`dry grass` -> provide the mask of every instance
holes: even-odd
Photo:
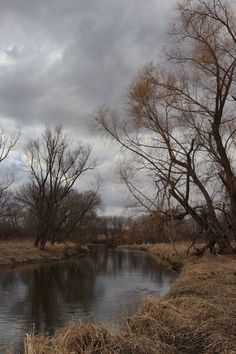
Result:
[[[0,241],[0,265],[12,265],[26,263],[35,263],[49,261],[54,261],[62,259],[71,256],[77,255],[82,252],[86,252],[86,249],[78,248],[78,246],[73,243],[68,242],[61,244],[57,244],[53,246],[47,245],[44,250],[42,250],[33,247],[33,241],[28,241],[25,240],[21,241]]]
[[[161,349],[166,347],[160,341],[160,349],[153,347],[153,341],[146,336],[141,336],[131,332],[127,333],[115,331],[103,324],[98,326],[87,324],[75,324],[62,329],[52,338],[45,338],[41,336],[33,335],[27,335],[25,339],[25,353],[30,354],[52,354],[50,353],[59,354],[73,354],[77,353],[96,354],[102,353],[107,354],[123,353],[150,354],[158,354],[164,353]],[[165,351],[166,354],[169,352]]]
[[[180,262],[184,263],[188,258],[187,252],[188,250],[189,244],[185,242],[179,242],[175,244],[175,249],[168,243],[161,243],[154,245],[150,245],[149,250],[149,252],[169,261],[172,263],[174,262],[176,263]]]
[[[190,258],[187,253],[190,245],[190,243],[184,242],[179,242],[175,244],[175,249],[172,247],[170,243],[146,244],[135,244],[126,246],[126,245],[118,246],[121,248],[127,248],[135,250],[145,251],[152,254],[154,256],[156,256],[159,262],[162,261],[165,263],[169,264],[177,268],[180,268],[185,262],[189,261]],[[197,247],[201,247],[201,244],[198,244]]]
[[[131,329],[133,329],[141,335],[146,332],[163,340],[166,344],[173,345],[177,353],[236,353],[236,258],[216,257],[206,257],[200,260],[191,262],[184,267],[179,278],[171,288],[164,300],[148,299],[145,302],[136,315],[131,319],[130,323]],[[161,330],[157,330],[156,322]]]
[[[50,338],[28,335],[25,344],[25,354],[78,354],[82,353],[93,354],[113,354],[117,353],[130,354],[214,354],[220,353],[229,354],[236,354],[236,261],[235,257],[215,256],[207,256],[200,259],[190,258],[185,264],[179,277],[165,298],[161,300],[153,298],[146,299],[135,316],[127,319],[123,329],[119,331],[115,331],[104,325],[99,326],[84,324],[76,324],[60,330],[54,337]],[[162,249],[168,250],[163,245]]]

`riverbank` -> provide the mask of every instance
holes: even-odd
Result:
[[[180,272],[185,263],[190,261],[190,259],[194,259],[188,253],[188,244],[184,242],[180,242],[175,244],[175,250],[169,243],[149,244],[142,244],[122,245],[118,246],[118,249],[128,249],[138,251],[144,251],[151,254],[152,256],[157,258],[158,263],[163,263],[171,267],[174,271]]]
[[[42,337],[35,335],[27,335],[25,341],[25,354],[47,354],[52,353],[59,354],[80,353],[95,354],[104,353],[161,354],[175,354],[220,353],[231,354],[236,353],[236,257],[216,256],[207,255],[201,258],[185,257],[181,260],[182,270],[177,280],[173,285],[167,295],[162,299],[150,298],[145,300],[134,317],[126,319],[123,325],[123,330],[115,331],[105,325],[98,326],[86,324],[76,324],[62,329],[52,338]],[[158,256],[161,248],[157,246],[144,245],[146,251]],[[165,247],[163,258],[170,257],[171,248]],[[172,262],[176,262],[177,258],[172,258]]]
[[[88,252],[88,248],[85,246],[79,246],[73,243],[67,242],[69,243],[57,244],[52,246],[48,244],[43,251],[33,246],[33,241],[25,241],[4,241],[0,242],[0,266],[13,266],[22,264],[37,263],[42,263],[61,260],[70,257],[80,256],[81,255]]]

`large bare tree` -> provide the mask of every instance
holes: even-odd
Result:
[[[68,211],[65,206],[69,201],[69,196],[73,191],[74,186],[80,177],[87,172],[95,168],[95,162],[90,160],[90,148],[77,144],[77,148],[73,148],[73,143],[69,137],[63,131],[61,125],[54,128],[46,127],[40,139],[32,140],[27,147],[26,154],[26,165],[31,177],[31,182],[22,188],[18,196],[21,201],[26,204],[36,220],[36,232],[35,247],[39,247],[43,249],[48,241],[54,242],[59,234],[65,231],[65,225],[66,221],[72,214],[68,215]],[[91,201],[96,196],[91,194]],[[70,195],[70,203],[72,203],[72,198]]]
[[[178,3],[176,15],[169,32],[169,41],[165,61],[147,66],[138,76],[129,89],[129,114],[124,117],[103,108],[96,117],[99,126],[128,151],[133,156],[127,167],[122,169],[122,177],[131,192],[140,203],[152,210],[159,208],[167,215],[175,209],[175,219],[193,218],[207,238],[206,246],[199,251],[200,255],[206,249],[215,247],[225,252],[233,252],[232,239],[236,240],[236,185],[235,162],[236,132],[236,77],[235,73],[236,63],[236,10],[234,5],[224,0],[183,0]],[[141,172],[146,172],[147,178],[152,181],[152,195],[147,193],[147,188],[143,190],[136,186],[132,177]]]

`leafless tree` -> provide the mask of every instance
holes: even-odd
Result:
[[[0,212],[1,232],[6,233],[6,224],[8,224],[8,233],[10,228],[14,228],[17,222],[16,221],[17,217],[16,209],[13,200],[13,194],[8,190],[14,181],[14,170],[5,174],[2,173],[0,181]],[[8,157],[11,152],[14,148],[19,138],[20,134],[19,132],[8,133],[4,128],[5,127],[0,127],[0,163],[4,163],[4,162]]]
[[[165,63],[152,64],[144,68],[129,89],[129,115],[125,117],[103,108],[95,117],[98,125],[132,155],[133,165],[129,165],[122,174],[122,178],[138,201],[152,210],[160,207],[165,214],[169,214],[171,207],[179,211],[174,216],[180,220],[189,216],[200,226],[201,232],[207,236],[208,241],[205,247],[197,251],[200,255],[209,247],[212,251],[215,247],[225,252],[233,252],[231,238],[236,239],[236,177],[235,173],[236,121],[235,110],[236,78],[235,74],[236,62],[236,13],[235,6],[224,0],[183,0],[178,3],[176,17],[170,30],[169,37],[171,44],[167,50]],[[137,187],[131,177],[140,172],[145,172],[152,184],[152,195]]]
[[[117,245],[116,244],[121,242],[124,231],[126,228],[128,223],[128,219],[122,216],[118,216],[114,215],[113,216],[109,216],[105,217],[106,225],[107,229],[107,233],[108,243],[109,243],[113,246]],[[110,241],[109,239],[110,237]]]
[[[4,128],[5,127],[0,127],[0,163],[1,163],[5,160],[6,160],[10,153],[14,148],[18,140],[20,135],[19,132],[15,132],[11,134],[7,132]],[[14,180],[14,172],[12,172],[7,175],[1,177],[0,186],[0,200],[3,196],[3,195],[13,182]]]
[[[21,207],[15,197],[14,193],[11,191],[5,190],[0,201],[0,237],[4,238],[11,237],[17,237],[22,236],[22,229],[24,213]]]
[[[37,233],[35,241],[35,246],[43,249],[47,241],[54,242],[61,231],[65,232],[63,225],[70,216],[66,210],[65,205],[75,197],[70,196],[75,184],[82,175],[95,168],[95,162],[90,162],[90,148],[77,144],[77,148],[72,148],[73,144],[71,140],[63,131],[61,125],[54,128],[46,127],[40,139],[32,140],[27,147],[26,154],[26,165],[31,177],[31,182],[22,188],[18,196],[21,201],[26,204],[37,221],[36,229]]]

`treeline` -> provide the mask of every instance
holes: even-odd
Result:
[[[51,234],[49,232],[49,226],[44,225],[44,229],[47,234],[42,238],[40,238],[39,217],[24,200],[20,190],[15,193],[11,192],[4,192],[4,206],[2,201],[0,219],[0,240],[25,239],[31,239],[35,246],[43,248],[48,240],[51,244],[68,240],[74,240],[78,242],[83,241],[92,228],[92,224],[96,222],[97,214],[100,208],[101,202],[99,195],[95,195],[94,191],[79,192],[75,190],[72,190],[69,196],[61,203],[53,220],[49,221],[54,224],[50,226]],[[48,222],[45,219],[50,217],[45,215],[44,221]],[[40,240],[45,240],[43,245]],[[29,186],[23,186],[24,189]],[[47,212],[47,206],[45,212]]]
[[[0,235],[1,239],[26,236],[34,239],[35,246],[43,249],[47,242],[54,243],[58,241],[64,241],[73,237],[77,234],[83,225],[95,218],[101,205],[98,182],[88,190],[79,193],[78,188],[82,176],[94,170],[96,166],[96,161],[92,161],[90,157],[91,151],[90,147],[74,143],[64,132],[61,126],[52,128],[46,127],[40,138],[31,140],[27,146],[23,155],[23,167],[28,175],[28,180],[16,190],[14,186],[14,174],[10,173],[2,181],[0,192]],[[9,135],[2,129],[0,143],[0,162],[6,160],[15,146],[19,138],[19,134]]]
[[[121,216],[100,216],[101,201],[99,195],[91,191],[80,193],[76,190],[72,190],[70,195],[60,206],[55,220],[53,220],[54,225],[53,234],[48,236],[46,241],[52,244],[56,242],[73,241],[81,244],[86,243],[101,244],[105,244],[111,247],[115,247],[121,244],[146,243],[171,242],[174,244],[177,241],[191,241],[194,233],[198,230],[197,224],[192,220],[185,221],[185,223],[173,222],[170,218],[165,218],[157,213],[153,214],[144,214],[134,218]],[[39,235],[37,215],[34,214],[28,205],[24,200],[22,193],[30,185],[26,184],[14,193],[9,191],[4,193],[4,198],[1,199],[0,230],[0,241],[13,240],[31,240],[36,246],[43,247],[36,242]]]
[[[63,131],[61,125],[53,128],[45,128],[40,138],[31,140],[26,147],[23,157],[23,167],[28,175],[28,180],[17,188],[14,188],[14,174],[10,173],[2,182],[0,198],[0,240],[16,239],[21,240],[25,238],[31,239],[35,246],[43,249],[48,241],[50,244],[72,240],[79,243],[89,242],[106,244],[113,247],[123,243],[146,242],[174,241],[184,236],[176,224],[169,216],[164,216],[161,212],[153,211],[134,218],[119,216],[100,216],[102,205],[99,182],[93,183],[93,188],[81,192],[78,188],[82,175],[93,172],[96,166],[96,161],[90,161],[90,148],[78,144],[73,149],[73,142]],[[2,161],[6,159],[14,148],[20,135],[10,136],[2,130],[2,139],[0,145]],[[187,228],[185,223],[184,229],[186,233]]]

